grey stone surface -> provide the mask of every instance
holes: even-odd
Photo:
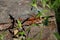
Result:
[[[26,14],[32,14],[32,11],[29,9],[31,9],[30,2],[31,4],[31,0],[0,0],[0,23],[3,23],[10,22],[9,19],[9,15],[7,14],[10,14],[16,19],[22,16],[24,18],[26,18],[30,16]],[[50,11],[46,14],[49,15],[54,15],[54,13],[53,12],[49,10]],[[41,9],[45,10],[42,8],[38,7],[39,10],[43,10]],[[44,15],[46,15],[45,12]],[[38,1],[40,0],[36,0]]]
[[[0,31],[0,36],[2,36],[2,39],[0,37],[0,40],[8,40],[12,40],[12,36],[8,30],[6,31]]]
[[[0,23],[10,22],[9,21],[9,15],[7,14],[11,14],[15,19],[16,17],[16,19],[22,15],[28,14],[31,13],[30,6],[31,8],[30,4],[31,0],[0,0]]]
[[[32,11],[30,10],[31,9],[30,2],[31,2],[31,0],[0,0],[0,23],[7,23],[7,22],[10,22],[10,20],[9,20],[9,15],[8,14],[11,14],[16,20],[17,18],[21,17],[21,18],[28,18],[30,16],[26,14],[32,14]],[[31,31],[28,36],[32,38],[35,35],[40,32],[40,28],[39,27],[33,27],[31,28]],[[43,35],[42,36],[43,38],[47,38],[50,35],[51,32],[50,31],[48,28],[42,29],[45,30],[43,31]],[[6,40],[7,39],[7,40],[12,40],[12,39],[10,39],[11,36],[10,34],[7,34],[6,38],[4,40]],[[6,26],[6,25],[4,26],[4,25],[0,25],[0,28],[2,30],[2,29],[5,29],[8,28],[7,26],[9,25]],[[54,12],[53,11],[49,10],[49,12],[47,13],[47,15],[54,15]],[[33,40],[40,40],[40,34],[37,35]],[[52,26],[52,25],[50,25],[50,29],[52,30],[52,29],[55,30],[55,29],[53,29],[55,27],[55,25]],[[9,38],[8,35],[10,35]],[[41,8],[40,11],[42,8]],[[43,14],[46,15],[46,14]],[[55,21],[55,20],[52,20]],[[44,9],[43,9],[44,10]],[[53,18],[52,18],[53,19]],[[55,19],[55,18],[54,18]],[[54,23],[55,24],[55,23]],[[10,26],[10,25],[9,26]],[[54,27],[53,27],[54,26]],[[6,27],[6,28],[5,27]],[[53,28],[52,27],[53,27]],[[8,38],[8,39],[7,38]]]

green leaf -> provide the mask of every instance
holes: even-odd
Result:
[[[31,6],[35,7],[36,8],[37,8],[37,4],[31,4]]]
[[[25,30],[28,31],[32,28],[30,27],[29,27]]]
[[[51,8],[54,8],[52,9],[57,10],[60,5],[60,0],[51,0]]]
[[[32,24],[32,26],[39,26],[39,24]]]
[[[27,38],[27,40],[33,40],[31,38]]]
[[[36,0],[32,0],[32,3],[36,3],[38,1]]]
[[[39,10],[38,13],[36,16],[37,18],[41,16],[42,16],[42,14]]]
[[[32,6],[36,8],[37,8],[37,1],[36,0],[32,0],[31,6]]]
[[[49,10],[45,9],[41,11],[43,12],[41,13],[44,13],[49,12],[47,11]]]
[[[54,34],[58,40],[60,40],[60,36],[58,32],[54,33]]]
[[[19,32],[18,34],[23,36],[24,34],[25,36],[25,32],[23,31]]]
[[[3,40],[3,36],[4,37],[1,33],[0,35],[0,40]]]
[[[41,0],[42,6],[45,8],[46,5],[49,9],[50,8],[51,2],[50,1],[52,0],[48,1],[50,0]],[[47,4],[47,2],[48,2],[48,3]]]
[[[43,7],[45,7],[47,3],[45,3],[49,0],[41,0]]]
[[[47,4],[46,6],[49,8],[50,8],[50,5]]]
[[[43,3],[43,7],[47,6],[46,5],[46,1],[43,0],[42,3]]]
[[[18,26],[16,27],[21,28],[22,28],[22,25],[20,20],[17,20]]]
[[[48,22],[50,22],[48,20],[49,16],[46,16],[44,21],[43,22],[44,25],[47,26],[48,26]]]

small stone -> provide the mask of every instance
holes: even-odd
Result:
[[[15,36],[18,32],[17,28],[15,31],[14,29],[14,34]]]

